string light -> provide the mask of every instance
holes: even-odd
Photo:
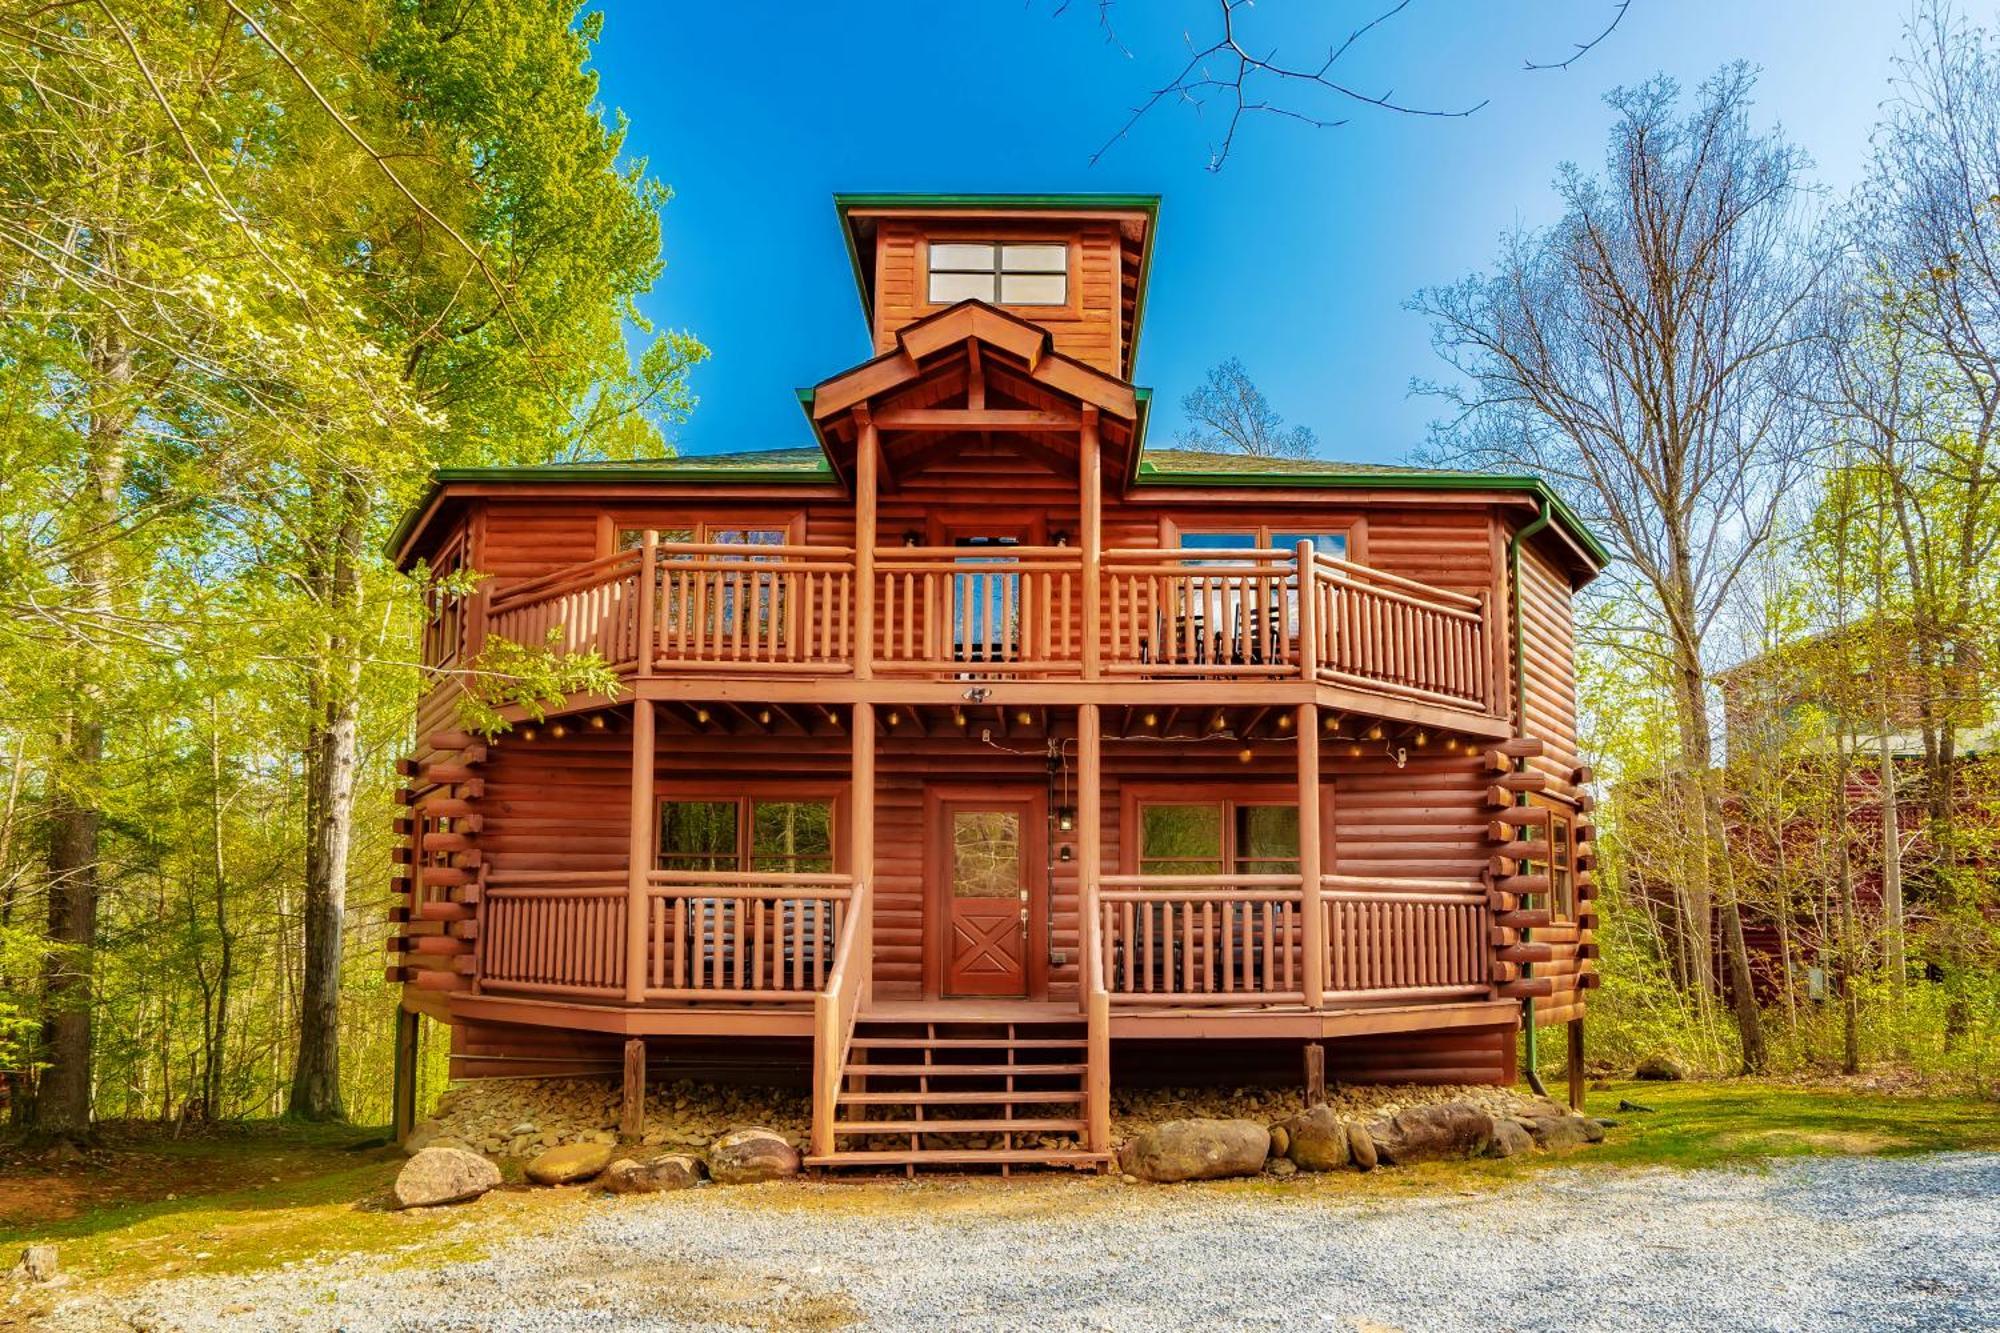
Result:
[[[604,730],[607,725],[604,715],[600,714],[592,714],[588,720],[589,729],[600,731]]]
[[[1293,725],[1293,718],[1291,714],[1286,713],[1279,716],[1277,724],[1280,730],[1289,730]]]
[[[1337,716],[1329,713],[1324,719],[1323,724],[1323,729],[1331,733],[1337,730],[1339,720]]]
[[[710,720],[710,712],[705,708],[701,708],[696,710],[696,719],[699,724],[706,725]]]
[[[556,723],[550,729],[551,736],[556,739],[561,739],[567,734],[564,725],[560,723]]]
[[[1157,715],[1153,712],[1148,711],[1142,715],[1142,721],[1143,725],[1150,728],[1157,725]]]
[[[1382,727],[1378,724],[1370,728],[1366,734],[1367,739],[1372,740],[1381,740],[1384,734]]]
[[[967,718],[961,709],[954,709],[953,714],[953,721],[958,727],[963,728],[967,726]]]
[[[1248,764],[1252,761],[1254,754],[1252,749],[1247,746],[1238,751],[1237,757],[1239,763]]]
[[[901,720],[899,712],[892,711],[887,716],[885,720],[887,725],[893,728],[898,726]]]
[[[1019,725],[1026,726],[1031,724],[1033,720],[1032,714],[1026,710],[1019,710],[1016,715],[1016,720]]]
[[[526,728],[521,733],[522,740],[531,742],[535,740],[537,734],[535,728]]]
[[[760,724],[764,725],[768,725],[771,721],[772,716],[770,710],[768,708],[760,710],[757,716]]]
[[[1427,746],[1429,742],[1429,737],[1427,731],[1419,730],[1416,734],[1414,740],[1415,745],[1420,748]]]

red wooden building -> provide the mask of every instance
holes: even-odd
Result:
[[[446,471],[396,539],[402,565],[481,571],[478,595],[440,608],[424,647],[440,681],[423,702],[408,797],[393,966],[409,1031],[420,1013],[450,1024],[455,1076],[748,1064],[772,1079],[811,1077],[815,1162],[1096,1162],[1108,1147],[1111,1082],[1171,1068],[1175,1082],[1228,1079],[1281,1060],[1341,1080],[1512,1081],[1522,1028],[1580,1019],[1593,975],[1590,836],[1576,750],[1570,599],[1606,557],[1538,479],[1147,449],[1148,392],[1131,383],[1158,204],[1152,197],[894,197],[837,200],[877,355],[798,394],[816,448],[657,462]],[[455,676],[494,637],[538,643],[556,626],[572,650],[599,652],[623,680],[615,697],[579,697],[488,742],[458,732]]]

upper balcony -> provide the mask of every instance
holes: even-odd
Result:
[[[1505,692],[1496,689],[1490,598],[1438,588],[1311,550],[1243,550],[1192,558],[1183,550],[1108,549],[1094,567],[1073,546],[881,547],[865,562],[850,547],[666,542],[649,530],[637,547],[503,588],[490,598],[483,633],[538,644],[556,629],[569,652],[596,652],[626,679],[705,677],[891,681],[1149,683],[1154,692],[1177,683],[1282,681],[1318,685],[1389,716],[1491,723]]]

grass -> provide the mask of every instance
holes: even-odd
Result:
[[[248,1272],[334,1255],[365,1254],[377,1265],[424,1264],[479,1256],[498,1240],[568,1224],[594,1203],[587,1191],[506,1188],[469,1207],[398,1212],[388,1206],[388,1189],[403,1158],[374,1132],[350,1128],[253,1124],[176,1140],[142,1129],[107,1131],[105,1145],[81,1163],[51,1170],[31,1156],[0,1157],[0,1254],[33,1241],[57,1243],[64,1272],[121,1288],[164,1276]],[[1268,1177],[1204,1187],[1298,1199],[1373,1196],[1386,1199],[1495,1188],[1557,1165],[1594,1170],[1739,1166],[1810,1154],[1922,1152],[1955,1149],[2000,1150],[2000,1109],[1989,1102],[1747,1082],[1609,1083],[1592,1089],[1587,1110],[1617,1122],[1601,1145],[1567,1154],[1545,1154],[1283,1180]],[[913,1190],[899,1183],[873,1182],[822,1190],[759,1192],[759,1206],[811,1212],[968,1210],[987,1216],[1127,1198],[1114,1178],[1092,1181],[1086,1194],[1064,1178],[1035,1178],[1014,1189],[964,1182]],[[1620,1112],[1621,1099],[1652,1109]]]

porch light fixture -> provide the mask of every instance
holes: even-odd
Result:
[[[1060,846],[1058,854],[1058,860],[1065,863],[1073,861],[1073,852],[1072,848],[1069,844],[1065,843]]]
[[[1057,830],[1066,833],[1074,831],[1076,824],[1076,810],[1074,806],[1063,805],[1057,807],[1055,815]]]

